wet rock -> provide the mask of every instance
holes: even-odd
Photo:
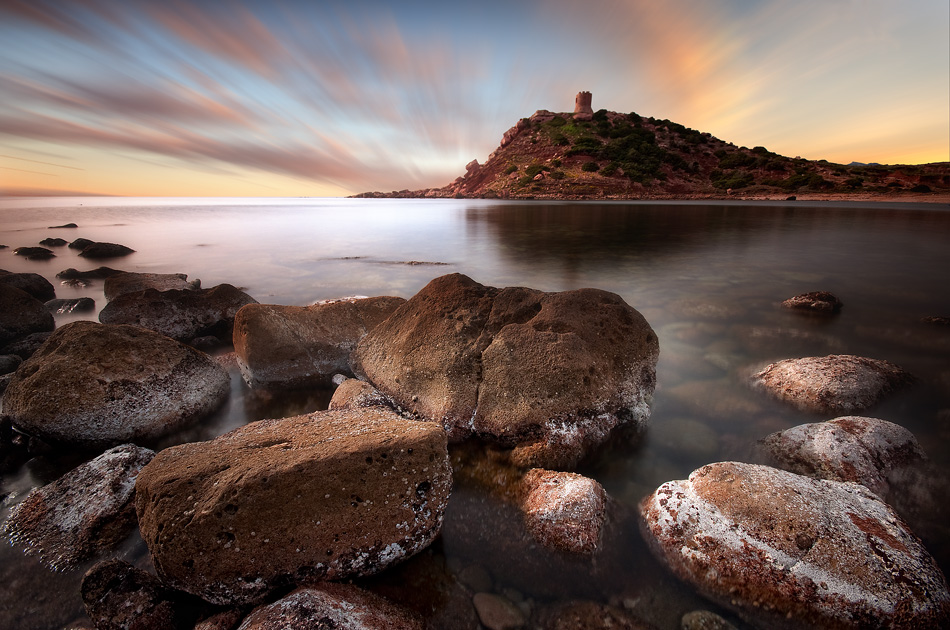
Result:
[[[0,356],[0,375],[13,373],[17,369],[22,362],[22,359],[18,356],[14,354],[5,354]]]
[[[774,397],[784,401],[803,411],[822,414],[860,411],[872,406],[888,394],[912,382],[913,377],[899,367],[886,361],[848,355],[831,355],[824,357],[811,357],[796,359],[789,359],[772,364],[751,377],[753,387],[762,389]]]
[[[259,601],[276,587],[373,574],[425,548],[438,535],[452,482],[444,433],[432,425],[406,420],[389,411],[370,409],[320,412],[286,419],[255,422],[209,442],[178,445],[161,451],[142,472],[137,480],[136,505],[142,536],[150,550],[157,571],[169,584],[218,604]]]
[[[681,621],[681,630],[736,630],[735,626],[730,623],[715,613],[705,610],[697,610],[684,614]]]
[[[45,342],[52,333],[52,328],[47,331],[29,334],[6,344],[0,350],[0,354],[10,354],[18,356],[24,360],[30,358]]]
[[[0,283],[6,284],[22,290],[29,294],[37,300],[44,302],[55,298],[55,290],[52,284],[42,276],[36,273],[12,273],[0,271]]]
[[[220,339],[231,340],[235,314],[246,304],[256,304],[256,300],[229,284],[222,284],[209,289],[184,290],[176,289],[161,291],[151,289],[118,295],[112,298],[99,314],[100,322],[106,324],[130,324],[149,329],[182,342],[205,336],[214,336]]]
[[[0,346],[4,346],[15,340],[37,332],[52,331],[56,324],[52,316],[41,302],[22,290],[5,284],[0,283]],[[4,354],[11,353],[4,350]]]
[[[46,247],[61,247],[67,245],[67,240],[60,238],[54,238],[50,237],[42,240],[39,244]]]
[[[79,255],[85,258],[98,259],[120,257],[134,253],[135,250],[120,244],[100,242],[94,242],[82,249]]]
[[[818,314],[835,314],[840,312],[843,304],[836,296],[829,292],[821,291],[817,291],[798,295],[782,302],[783,307],[797,311]]]
[[[94,312],[96,307],[94,299],[86,297],[81,298],[59,299],[48,300],[45,304],[46,308],[52,313],[57,314],[64,314]]]
[[[653,626],[639,619],[631,613],[620,608],[592,601],[570,601],[563,603],[551,605],[538,612],[535,627],[541,630],[653,630]]]
[[[489,630],[514,630],[524,627],[526,623],[525,616],[517,606],[505,597],[492,593],[482,593],[476,594],[473,598],[473,604],[483,626]]]
[[[18,369],[4,396],[4,409],[20,430],[49,441],[94,445],[110,445],[153,439],[186,426],[216,410],[230,394],[230,380],[226,371],[206,355],[157,333],[133,326],[100,324],[81,320],[65,325],[53,333],[40,349]]]
[[[558,472],[532,468],[522,480],[522,497],[520,503],[527,529],[538,542],[546,547],[574,553],[590,555],[598,551],[601,546],[606,520],[607,495],[602,486],[594,480],[574,473]]]
[[[63,280],[79,280],[83,281],[101,279],[105,279],[115,275],[125,273],[122,271],[103,266],[93,270],[83,271],[76,270],[75,268],[68,268],[56,274],[57,278]]]
[[[424,630],[425,625],[415,614],[379,596],[349,584],[324,584],[314,587],[298,589],[272,604],[255,609],[240,626],[237,630],[283,630],[291,628],[298,630]]]
[[[168,589],[153,575],[118,559],[98,563],[87,572],[82,580],[81,593],[87,614],[94,623],[97,630],[185,630],[192,627],[188,622],[194,622],[180,611],[175,600],[175,594]]]
[[[388,401],[370,384],[354,378],[348,378],[338,385],[329,403],[329,409],[354,409],[381,406],[388,406]]]
[[[68,247],[71,249],[76,249],[81,251],[87,247],[96,243],[90,239],[80,237],[76,239],[69,243]]]
[[[603,442],[614,428],[623,425],[639,427],[648,419],[659,347],[656,336],[643,317],[615,294],[590,288],[551,294],[525,288],[498,289],[482,285],[459,273],[436,278],[365,337],[354,352],[354,368],[403,409],[419,417],[442,425],[454,442],[475,433],[522,450],[515,454],[525,466],[571,467],[592,447]]]
[[[643,535],[656,555],[680,578],[695,586],[702,594],[762,628],[838,627],[843,628],[890,627],[945,627],[950,621],[950,594],[939,567],[894,511],[866,488],[857,484],[814,479],[763,466],[730,462],[707,465],[693,472],[687,480],[666,482],[640,503]]]
[[[240,310],[235,318],[233,342],[245,380],[253,387],[279,387],[290,388],[329,384],[333,375],[339,373],[352,374],[350,356],[358,341],[369,331],[392,314],[406,300],[396,297],[375,297],[320,303],[306,307],[273,305],[251,305]]]
[[[49,229],[65,229],[78,228],[78,225],[74,223],[69,223],[65,224],[56,226],[49,226],[48,230]]]
[[[55,254],[49,249],[42,247],[18,247],[12,252],[16,255],[22,256],[30,260],[46,260],[55,257]]]
[[[105,276],[104,291],[107,302],[126,293],[135,293],[151,289],[159,291],[178,290],[195,290],[200,288],[200,280],[188,281],[186,274],[180,273],[167,274],[128,272],[121,272],[117,271]]]
[[[2,533],[10,537],[11,543],[23,546],[28,553],[35,553],[50,567],[61,570],[71,567],[101,551],[109,549],[121,542],[135,526],[133,498],[136,477],[141,469],[154,455],[153,451],[129,444],[115,447],[92,460],[74,469],[52,483],[34,490],[12,510],[2,529]]]

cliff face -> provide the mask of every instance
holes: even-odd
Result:
[[[357,197],[434,197],[518,199],[653,198],[787,197],[795,194],[816,193],[855,195],[950,193],[950,163],[902,166],[862,165],[843,165],[780,156],[762,147],[742,148],[673,122],[601,110],[594,113],[556,113],[540,110],[506,131],[500,144],[483,165],[474,160],[466,166],[466,173],[445,187],[386,193],[362,193]]]

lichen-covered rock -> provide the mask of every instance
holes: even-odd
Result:
[[[367,382],[352,378],[347,378],[337,386],[329,403],[328,409],[350,409],[381,406],[387,406],[388,402],[386,398]]]
[[[857,412],[872,406],[888,394],[912,382],[914,378],[901,368],[886,361],[848,355],[830,355],[825,357],[812,357],[784,360],[770,365],[750,378],[754,387],[763,389],[774,397],[789,403],[800,410],[819,414]]]
[[[79,255],[86,258],[98,259],[105,258],[110,258],[126,256],[136,251],[124,245],[104,242],[93,242],[82,249]]]
[[[33,333],[54,330],[55,322],[52,316],[41,302],[22,290],[0,282],[0,347],[16,339]]]
[[[191,621],[176,604],[175,594],[168,589],[153,575],[118,559],[97,563],[84,575],[81,586],[81,594],[87,615],[94,623],[97,630],[174,630],[193,627],[186,622]]]
[[[298,589],[274,603],[257,608],[244,621],[237,630],[424,630],[425,625],[415,614],[379,596],[349,584],[328,584]]]
[[[599,550],[603,537],[607,514],[607,495],[601,484],[594,480],[574,473],[549,471],[541,469],[531,469],[522,480],[522,495],[520,503],[527,529],[539,543],[549,548],[581,554],[593,554]]]
[[[0,270],[0,283],[9,285],[22,290],[38,300],[45,302],[55,298],[55,290],[52,284],[42,276],[36,273],[11,273]]]
[[[354,354],[354,367],[395,404],[423,419],[441,424],[455,442],[475,433],[511,446],[530,450],[520,458],[525,465],[568,467],[575,464],[591,446],[601,443],[619,425],[640,426],[649,417],[649,403],[654,387],[658,345],[656,336],[643,317],[616,295],[591,288],[550,294],[526,288],[499,289],[482,285],[463,275],[453,274],[436,278],[360,341]]]
[[[252,387],[278,387],[289,388],[329,384],[333,375],[339,373],[352,374],[350,356],[358,341],[370,330],[389,316],[397,307],[405,302],[403,298],[385,296],[370,298],[341,300],[315,304],[307,307],[274,305],[251,305],[240,310],[235,318],[233,341],[243,376]]]
[[[265,420],[247,425],[209,442],[185,444],[162,450],[137,478],[136,505],[141,531],[160,576],[176,587],[215,603],[258,602],[276,587],[373,574],[426,547],[439,532],[452,482],[444,433],[433,425],[406,420],[385,409],[324,411],[282,420]]]
[[[200,288],[200,280],[188,281],[185,273],[172,273],[166,274],[152,273],[126,272],[111,270],[102,266],[97,272],[98,276],[106,279],[103,287],[106,300],[110,301],[119,296],[128,293],[135,293],[149,289],[160,291],[177,290],[195,290]]]
[[[53,333],[33,356],[21,365],[4,395],[4,409],[18,429],[48,441],[100,446],[151,440],[184,427],[216,410],[231,392],[228,373],[208,356],[158,333],[134,326],[101,324],[80,321],[64,325]]]
[[[839,313],[843,304],[836,296],[829,292],[823,291],[817,291],[798,295],[782,302],[782,306],[786,308],[802,312],[821,314],[832,314]]]
[[[643,535],[655,553],[679,577],[695,586],[701,593],[762,628],[941,628],[950,623],[950,593],[940,568],[896,513],[865,487],[858,484],[814,479],[764,466],[731,462],[710,464],[694,471],[687,480],[666,482],[640,503]]]
[[[122,541],[135,526],[135,516],[133,498],[136,477],[141,469],[154,455],[153,451],[129,444],[113,448],[74,469],[50,484],[34,490],[21,502],[14,507],[2,528],[3,534],[9,536],[11,543],[24,546],[27,553],[35,553],[48,565],[55,569],[66,569],[102,550],[109,549]]]
[[[182,342],[189,341],[197,337],[212,336],[230,341],[235,315],[243,306],[257,303],[252,297],[229,284],[222,284],[209,289],[173,289],[161,291],[154,289],[123,293],[112,298],[99,314],[99,321],[105,324],[131,324],[150,329]]]

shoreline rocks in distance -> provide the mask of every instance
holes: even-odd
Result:
[[[685,480],[666,482],[640,503],[642,533],[654,554],[678,576],[714,601],[740,615],[756,627],[786,629],[806,626],[851,628],[870,627],[945,627],[950,621],[950,593],[938,565],[897,514],[876,495],[860,484],[814,479],[768,467],[734,462],[722,462],[698,468]]]
[[[659,352],[657,337],[644,318],[615,294],[590,288],[552,294],[521,287],[499,289],[482,285],[459,273],[437,277],[361,340],[353,355],[354,369],[405,412],[443,426],[452,441],[461,441],[474,434],[514,447],[513,456],[524,467],[568,468],[575,466],[592,446],[602,443],[614,429],[622,425],[638,427],[646,423],[655,382],[655,367]]]
[[[803,411],[820,414],[833,413],[837,414],[858,412],[872,406],[888,394],[913,382],[913,376],[899,367],[886,361],[849,355],[829,355],[824,357],[811,357],[783,360],[768,366],[751,377],[752,387],[762,389],[777,399],[782,400]]]
[[[152,440],[186,426],[216,410],[230,394],[230,380],[226,371],[206,355],[155,332],[129,325],[107,325],[86,321],[77,321],[63,326],[50,335],[38,351],[18,368],[4,395],[4,410],[19,430],[49,441],[92,446],[101,446]]]
[[[254,422],[208,442],[184,444],[161,451],[139,475],[136,485],[136,507],[141,531],[159,575],[171,585],[216,604],[259,603],[275,588],[374,574],[428,546],[440,531],[452,480],[445,435],[438,427],[405,419],[384,409],[315,412],[306,416]]]

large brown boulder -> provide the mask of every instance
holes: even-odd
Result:
[[[368,409],[320,412],[281,420],[260,420],[209,442],[184,444],[161,451],[139,475],[136,486],[136,506],[141,532],[160,576],[174,586],[217,604],[260,601],[274,588],[372,574],[425,548],[439,532],[452,483],[444,433],[433,425],[406,420],[387,410]]]
[[[641,502],[642,532],[655,553],[677,576],[695,586],[704,595],[741,615],[758,628],[941,628],[950,625],[950,593],[940,568],[897,514],[868,489],[858,484],[815,479],[759,465],[726,462],[707,465],[693,472],[687,480],[666,482]]]
[[[200,280],[188,281],[185,273],[173,273],[165,274],[115,271],[104,266],[88,274],[96,274],[92,277],[105,278],[104,287],[104,294],[107,301],[127,293],[135,293],[149,289],[154,289],[158,291],[179,290],[195,290],[200,288]],[[75,270],[66,270],[56,277],[67,278],[63,274]],[[81,272],[76,272],[75,277],[83,277]]]
[[[16,339],[33,333],[53,330],[55,326],[54,319],[42,302],[20,289],[0,282],[0,347]]]
[[[452,274],[435,279],[361,340],[354,354],[354,368],[402,408],[419,417],[443,425],[452,440],[461,440],[474,433],[522,450],[515,455],[526,466],[568,467],[574,465],[589,447],[602,442],[617,425],[640,425],[648,418],[658,355],[658,339],[644,318],[614,293],[589,288],[550,294],[527,288],[496,288],[484,286],[461,274]]]
[[[3,397],[4,410],[19,430],[49,441],[101,446],[151,440],[184,427],[216,410],[230,394],[230,380],[227,372],[208,356],[158,333],[130,325],[104,325],[84,320],[65,325],[53,333],[33,356],[19,367]]]
[[[161,291],[151,289],[121,294],[111,299],[99,314],[99,321],[106,324],[131,324],[150,329],[177,340],[186,342],[200,336],[214,336],[227,341],[231,340],[233,324],[236,313],[246,304],[257,304],[255,299],[229,284],[222,284],[209,289],[173,289]]]
[[[257,608],[244,620],[237,630],[283,630],[291,628],[298,630],[423,630],[427,627],[415,614],[379,596],[349,584],[328,584],[298,589],[274,603]]]
[[[405,302],[404,298],[383,296],[363,299],[336,300],[304,307],[255,304],[241,309],[235,318],[233,341],[242,373],[251,387],[277,387],[290,388],[317,385],[329,385],[334,374],[341,373],[351,374],[350,356],[358,341],[370,330],[385,319],[399,306]]]
[[[10,538],[11,543],[24,546],[27,552],[38,554],[43,562],[55,569],[61,570],[69,568],[99,551],[111,548],[121,542],[135,526],[135,513],[132,501],[136,477],[141,469],[155,454],[151,450],[129,444],[116,447],[74,469],[50,484],[34,490],[21,502],[15,506],[0,531]]]
[[[752,387],[763,389],[775,398],[782,400],[803,411],[821,414],[836,413],[853,413],[870,407],[890,393],[912,382],[913,377],[901,368],[886,361],[848,355],[831,355],[823,357],[810,357],[784,360],[770,365],[752,376]]]

